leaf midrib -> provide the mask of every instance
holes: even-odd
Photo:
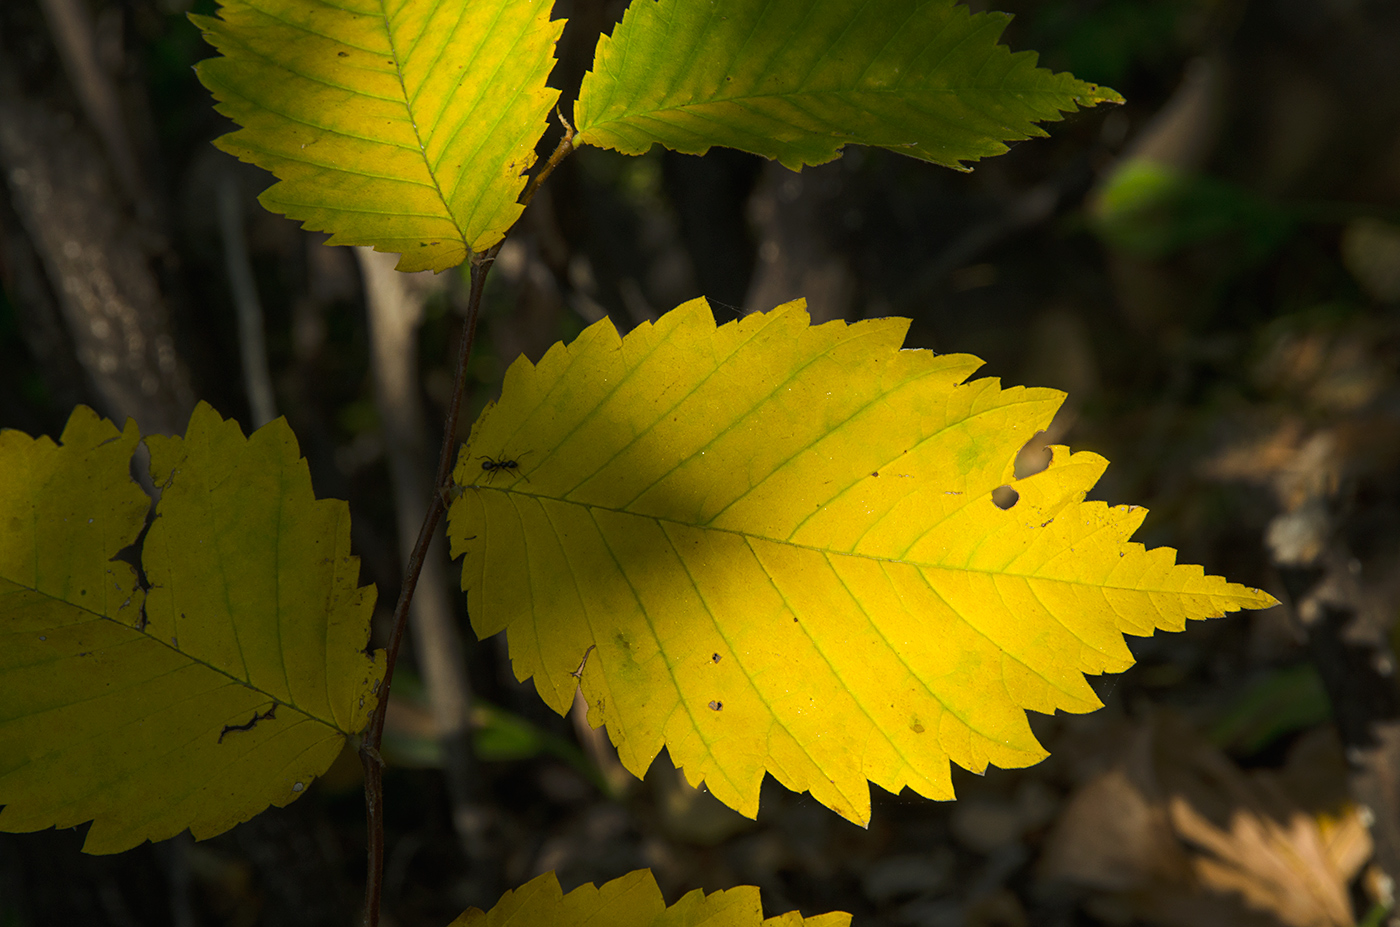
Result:
[[[394,64],[395,78],[398,84],[406,117],[412,129],[425,172],[430,179],[432,187],[448,218],[455,228],[462,243],[466,245],[465,227],[453,210],[443,191],[436,172],[428,156],[425,144],[412,108],[412,101],[404,81],[404,72],[405,62],[400,53],[384,0],[380,0],[381,20]]]
[[[779,101],[835,95],[878,95],[908,97],[970,93],[988,93],[1002,91],[1022,97],[1051,98],[1061,99],[1067,97],[1074,102],[1075,94],[1043,89],[1019,89],[1012,87],[979,86],[975,87],[923,88],[913,92],[899,88],[841,88],[825,90],[803,90],[780,93],[759,93],[739,94],[646,109],[629,110],[597,120],[578,130],[581,137],[599,127],[641,117],[659,118],[659,114],[683,112],[721,105],[742,105],[748,101]]]
[[[740,530],[685,522],[677,519],[635,512],[625,508],[576,501],[543,494],[515,490],[513,483],[511,487],[498,487],[475,485],[465,487],[479,492],[488,491],[509,495],[526,496],[537,500],[580,507],[591,512],[597,511],[650,520],[660,525],[672,525],[693,530],[718,532],[748,540],[753,539],[819,554],[825,557],[847,557],[874,562],[905,565],[920,569],[941,570],[1030,579],[1076,586],[1133,592],[1212,596],[1229,596],[1233,593],[1185,592],[1176,589],[1152,588],[1056,578],[1030,573],[923,562],[890,556],[879,556],[834,550]],[[1091,534],[1076,540],[1076,544],[1083,543],[1094,534],[1108,529],[1111,525],[1101,525]],[[978,499],[991,496],[989,491],[976,497]]]
[[[146,631],[144,627],[139,628],[114,616],[110,616],[44,591],[6,577],[8,581],[19,587],[96,619],[109,622],[178,654],[183,658],[223,676],[231,681],[262,695],[279,706],[285,706],[346,736],[351,736],[335,723],[324,719],[294,702],[275,695],[248,680],[240,678],[229,671],[194,655]],[[144,626],[146,622],[145,610],[147,590],[137,587],[132,593],[142,595],[140,610]],[[55,660],[73,659],[72,655],[58,655]],[[151,680],[143,679],[133,685],[140,685]]]

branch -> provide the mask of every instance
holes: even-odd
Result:
[[[379,753],[394,670],[404,634],[410,606],[437,524],[444,512],[444,497],[451,485],[451,469],[468,361],[474,343],[485,279],[501,247],[499,243],[481,255],[473,257],[468,308],[457,363],[455,384],[445,425],[435,486],[425,518],[405,569],[403,583],[393,616],[393,627],[386,656],[385,675],[378,694],[379,700],[360,749],[364,769],[368,839],[367,879],[364,918],[364,927],[377,927],[382,891],[384,848],[383,823],[383,760]]]
[[[412,599],[439,521],[442,517],[452,484],[451,472],[468,364],[475,338],[486,277],[504,243],[504,238],[484,253],[472,256],[467,313],[457,361],[454,386],[445,425],[434,489],[420,532],[406,564],[400,595],[394,610],[393,627],[386,655],[385,673],[378,695],[379,699],[360,748],[365,774],[365,789],[368,836],[367,873],[364,927],[378,927],[382,893],[384,854],[383,815],[383,759],[379,753],[394,670],[402,642]],[[566,132],[540,172],[530,179],[519,201],[527,206],[542,183],[573,149],[574,129],[559,113]]]
[[[394,270],[395,256],[361,247],[355,249],[364,280],[371,339],[371,364],[388,457],[402,559],[411,558],[414,533],[425,517],[433,477],[424,454],[427,430],[418,389],[417,338],[422,320],[425,289],[432,274],[405,275]],[[425,685],[440,747],[453,822],[469,860],[484,860],[484,816],[478,803],[476,775],[471,748],[472,697],[462,638],[456,623],[445,573],[448,563],[437,533],[425,560],[409,618],[417,665]]]

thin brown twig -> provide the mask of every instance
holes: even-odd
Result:
[[[539,173],[532,177],[521,195],[520,202],[523,206],[528,206],[537,190],[552,173],[557,166],[574,150],[573,141],[575,137],[575,131],[573,127],[563,115],[561,111],[557,111],[557,115],[565,130],[562,138]]]
[[[445,507],[452,484],[451,470],[468,362],[475,339],[485,281],[505,239],[472,259],[469,296],[464,331],[458,354],[454,387],[445,424],[435,485],[429,507],[405,569],[400,594],[394,610],[392,632],[387,650],[384,676],[378,691],[378,701],[359,749],[365,774],[366,819],[368,832],[366,893],[363,922],[366,927],[377,927],[382,896],[384,859],[383,805],[383,759],[379,753],[394,670],[404,634],[411,602],[430,544]],[[566,132],[541,171],[529,181],[519,200],[527,206],[539,187],[573,148],[574,129],[559,113]]]
[[[485,278],[500,248],[499,244],[473,260],[468,308],[458,359],[455,387],[444,427],[444,435],[435,487],[424,522],[406,567],[403,583],[393,616],[393,628],[386,655],[385,674],[378,693],[379,700],[360,748],[365,774],[366,809],[368,833],[367,878],[364,918],[365,927],[377,927],[381,900],[384,855],[383,814],[383,760],[379,753],[393,674],[406,625],[413,594],[432,538],[444,510],[444,491],[450,487],[451,465],[467,366],[475,336]]]

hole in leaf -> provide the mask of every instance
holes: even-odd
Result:
[[[1002,485],[992,491],[992,500],[1001,510],[1007,510],[1013,507],[1019,499],[1019,493],[1008,485]]]

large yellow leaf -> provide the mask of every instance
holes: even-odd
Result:
[[[1174,550],[1128,543],[1146,511],[1083,500],[1107,464],[1103,457],[1056,448],[1048,470],[1012,483],[1017,449],[1049,422],[1064,395],[1049,389],[1001,388],[992,378],[963,382],[981,363],[974,357],[900,349],[907,319],[811,325],[801,301],[716,328],[704,300],[696,300],[621,339],[607,321],[593,325],[568,347],[556,344],[536,366],[522,359],[509,368],[500,401],[482,414],[458,463],[450,529],[475,630],[483,637],[506,629],[515,672],[562,714],[580,682],[594,726],[605,723],[627,769],[641,776],[664,745],[689,780],[745,814],[755,816],[764,772],[860,823],[869,819],[869,780],[895,793],[906,786],[930,798],[953,798],[948,760],[972,770],[1029,765],[1044,757],[1023,710],[1087,712],[1101,706],[1083,674],[1125,670],[1133,662],[1122,635],[1183,628],[1185,620],[1273,604],[1268,595],[1174,563]],[[1007,511],[993,503],[992,490],[1011,482],[1020,497]]]
[[[140,437],[130,421],[122,433],[84,406],[74,411],[59,445],[12,431],[0,432],[0,781],[0,830],[25,831],[93,822],[84,849],[96,853],[114,852],[190,829],[196,837],[213,836],[273,805],[289,804],[337,757],[348,735],[362,730],[376,701],[383,662],[364,653],[375,590],[357,587],[358,561],[349,554],[349,519],[344,502],[316,501],[290,429],[279,419],[248,438],[201,403],[184,438],[147,437],[161,500],[140,552],[150,591],[144,597],[131,566],[113,557],[136,541],[151,501],[130,478],[131,455]]]
[[[191,17],[223,56],[200,63],[197,74],[219,101],[216,108],[243,128],[216,141],[220,148],[272,172],[282,181],[261,194],[262,205],[317,230],[332,232],[330,244],[371,245],[382,251],[401,252],[400,271],[443,270],[498,242],[522,211],[517,201],[558,91],[545,87],[563,20],[551,22],[548,0],[224,0],[219,17]]]
[[[798,927],[847,927],[852,919],[849,914],[834,912],[804,919],[797,911],[763,920],[758,887],[743,886],[706,895],[700,890],[691,891],[668,909],[650,870],[637,870],[596,888],[591,882],[564,894],[553,872],[547,873],[504,895],[488,913],[472,907],[461,915],[448,927],[580,927],[597,924],[609,927]]]

